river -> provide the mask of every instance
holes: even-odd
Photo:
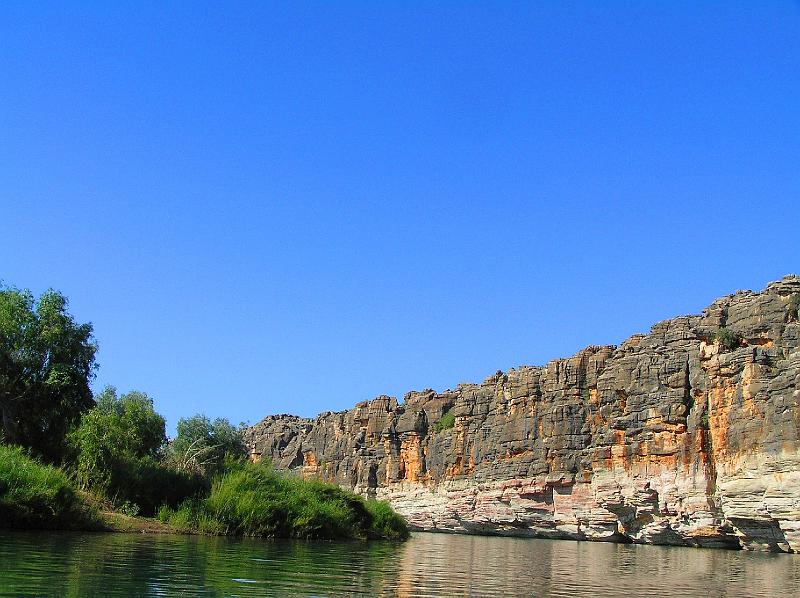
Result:
[[[405,543],[375,542],[331,543],[175,536],[0,531],[0,596],[242,596],[398,596],[402,597],[495,596],[581,597],[585,596],[756,597],[800,596],[800,556],[701,549],[418,533]]]

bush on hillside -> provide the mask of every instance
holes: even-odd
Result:
[[[455,415],[451,411],[447,411],[441,418],[441,419],[434,424],[434,427],[437,432],[453,428],[455,423]]]
[[[742,342],[742,337],[737,333],[725,327],[722,327],[713,335],[712,340],[718,342],[723,349],[727,351],[731,351],[741,346]]]
[[[13,528],[86,529],[100,528],[98,516],[95,511],[83,502],[63,471],[54,467],[42,464],[26,455],[20,447],[0,446],[0,527]]]

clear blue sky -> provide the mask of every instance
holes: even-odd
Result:
[[[68,296],[77,319],[93,322],[99,343],[97,389],[106,384],[149,392],[173,429],[178,418],[198,412],[253,422],[270,413],[336,411],[382,393],[400,396],[410,389],[453,387],[520,364],[541,364],[591,344],[616,343],[662,319],[691,312],[738,288],[759,288],[800,266],[800,4],[785,2],[648,3],[342,3],[93,3],[3,2],[0,13],[0,279],[38,293],[52,286]]]

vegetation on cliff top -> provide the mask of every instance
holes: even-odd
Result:
[[[114,387],[107,387],[94,400],[89,385],[94,374],[96,346],[90,324],[77,324],[67,310],[67,299],[55,291],[47,291],[36,301],[30,292],[0,286],[0,518],[0,527],[31,527],[61,529],[100,529],[119,526],[101,523],[98,505],[118,510],[118,517],[156,514],[180,530],[214,534],[310,538],[406,538],[409,532],[405,523],[387,504],[369,502],[334,485],[298,479],[247,462],[241,429],[220,418],[213,421],[201,415],[179,420],[176,439],[167,442],[164,418],[155,411],[152,399],[137,390],[118,396]]]

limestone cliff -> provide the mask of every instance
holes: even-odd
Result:
[[[649,334],[633,336],[619,346],[588,347],[571,358],[555,360],[543,367],[522,367],[493,375],[480,384],[464,384],[449,392],[409,392],[402,403],[384,396],[339,413],[323,413],[313,420],[284,415],[268,417],[247,431],[246,439],[254,459],[270,458],[277,467],[322,477],[369,496],[388,500],[416,529],[594,540],[793,551],[800,551],[800,277],[788,276],[758,293],[742,291],[714,302],[700,315],[679,317],[653,325]]]

